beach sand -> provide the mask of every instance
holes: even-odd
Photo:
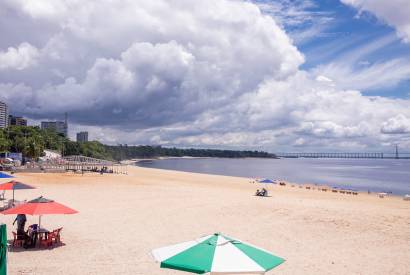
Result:
[[[31,199],[41,194],[80,211],[77,215],[43,216],[42,225],[50,230],[63,226],[62,239],[66,245],[52,249],[11,251],[8,255],[8,274],[185,274],[180,272],[159,268],[159,264],[154,262],[149,253],[152,249],[192,239],[216,232],[221,232],[272,251],[276,255],[285,258],[286,262],[267,274],[410,274],[410,202],[395,197],[379,198],[374,194],[345,195],[287,186],[274,186],[269,188],[271,197],[264,198],[253,196],[259,186],[249,183],[249,179],[130,167],[129,175],[69,174],[18,174],[17,180],[39,187],[34,190],[16,190],[16,199]],[[11,226],[14,216],[0,216],[0,222],[7,223],[9,238],[12,239]],[[38,217],[28,216],[27,225],[38,222]]]

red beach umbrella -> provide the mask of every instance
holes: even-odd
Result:
[[[14,190],[29,189],[35,189],[35,187],[29,185],[16,181],[11,181],[9,182],[8,182],[0,184],[0,190],[13,190],[13,203],[14,201]]]
[[[42,215],[57,214],[75,214],[79,212],[75,210],[56,202],[52,200],[47,199],[41,196],[37,198],[28,202],[6,210],[1,212],[0,213],[5,215],[18,214],[39,215],[39,226],[40,228],[41,217]]]

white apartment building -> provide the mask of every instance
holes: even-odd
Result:
[[[8,126],[9,116],[8,111],[8,107],[6,103],[2,102],[0,102],[0,128],[6,128]]]

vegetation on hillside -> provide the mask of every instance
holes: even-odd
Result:
[[[189,149],[169,148],[158,146],[131,146],[123,145],[113,146],[105,145],[97,141],[93,141],[80,143],[73,141],[51,130],[43,130],[38,127],[26,126],[12,126],[5,129],[0,129],[0,152],[22,152],[25,158],[37,159],[42,156],[44,150],[47,149],[60,152],[64,155],[82,155],[101,159],[120,160],[139,158],[146,158],[163,157],[167,156],[174,157],[188,156],[195,157],[206,157],[239,158],[248,157],[271,158],[276,156],[265,152],[255,151],[219,150],[209,149]]]
[[[43,154],[44,149],[48,149],[61,151],[64,143],[67,140],[53,131],[47,130],[42,130],[38,127],[17,126],[13,126],[5,129],[0,129],[0,152],[21,152],[25,157],[36,159]]]

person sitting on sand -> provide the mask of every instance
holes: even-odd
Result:
[[[256,194],[256,196],[267,196],[268,194],[267,190],[264,188],[262,188],[262,190],[257,189]]]
[[[33,224],[29,226],[27,232],[27,238],[25,244],[25,248],[35,247],[37,241],[38,235],[36,234],[37,232],[38,226],[37,224]]]

